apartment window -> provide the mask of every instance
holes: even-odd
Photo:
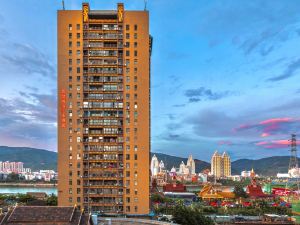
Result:
[[[69,76],[69,82],[72,82],[72,76]],[[69,88],[69,90],[72,90],[72,85],[70,85]],[[70,71],[69,70],[69,72],[70,72]]]
[[[128,154],[126,154],[126,160],[130,160],[130,155]]]
[[[134,65],[137,65],[138,60],[136,59],[134,59]]]
[[[80,65],[80,59],[77,59],[76,61],[77,65]]]
[[[126,177],[130,177],[130,171],[126,171]]]
[[[134,54],[134,56],[137,57],[137,51],[135,49]]]
[[[136,75],[137,71],[137,67],[134,68],[134,72]]]
[[[80,80],[80,76],[77,76],[77,82],[81,81]],[[79,69],[80,69],[80,68],[79,67]],[[79,70],[79,72],[80,72],[80,71]]]
[[[69,93],[69,97],[71,100],[72,96],[72,93]]]
[[[77,67],[77,73],[80,73],[80,67]]]
[[[134,160],[137,160],[138,158],[137,154],[134,154]]]
[[[72,50],[69,50],[69,56],[72,56]]]
[[[128,50],[126,50],[126,55],[127,57],[130,56],[130,51]]]
[[[130,197],[126,197],[126,202],[129,203],[130,203]]]
[[[126,206],[126,212],[130,212],[130,206]]]
[[[72,65],[72,59],[69,59],[69,65]]]
[[[72,188],[69,188],[69,194],[72,194]]]
[[[72,48],[72,41],[69,41],[69,47]]]
[[[130,82],[130,77],[128,76],[126,76],[126,82]]]
[[[77,24],[76,27],[77,30],[80,30],[80,24]]]
[[[137,91],[137,85],[134,85],[134,90]]]
[[[72,197],[69,197],[69,202],[72,203]]]
[[[77,33],[76,36],[78,40],[80,37],[80,33]]]
[[[125,60],[125,65],[128,66],[130,65],[130,60],[128,59]]]
[[[126,163],[126,169],[129,169],[130,167],[130,163]]]
[[[73,72],[72,71],[72,67],[69,67],[69,73]]]
[[[72,24],[69,24],[69,29],[71,32],[72,28]]]
[[[137,31],[137,27],[138,27],[136,23],[134,26],[134,30]]]
[[[137,211],[138,213],[138,206],[136,206],[134,208],[136,213]]]
[[[130,46],[130,42],[126,42],[125,47],[129,48]]]
[[[126,90],[130,90],[130,85],[126,85]]]
[[[77,202],[80,202],[81,200],[81,198],[79,197],[77,197]]]
[[[126,189],[126,194],[130,194],[130,189]]]
[[[129,100],[130,98],[130,94],[126,94],[126,100]]]
[[[134,181],[134,185],[137,186],[137,181]]]
[[[69,180],[69,185],[72,185],[72,180]]]
[[[137,145],[134,146],[134,151],[137,151],[138,149]]]
[[[137,82],[137,76],[134,76],[134,82]]]
[[[138,202],[138,198],[136,198],[138,197],[134,198],[134,202]]]
[[[138,193],[138,190],[136,188],[134,191],[135,195],[139,194]]]
[[[76,45],[78,46],[76,47],[80,47],[80,42],[78,41]]]
[[[129,74],[130,70],[130,68],[128,66],[126,69],[126,74]]]
[[[136,49],[137,45],[137,42],[134,42],[134,46]]]
[[[129,39],[130,38],[130,34],[128,33],[126,33],[126,39]]]
[[[79,188],[77,188],[77,194],[80,194],[81,193],[81,189]]]
[[[77,56],[80,56],[80,50],[77,50],[76,52]]]
[[[80,91],[80,85],[77,85],[77,91]]]
[[[69,33],[69,39],[72,39],[72,33]]]
[[[81,185],[81,182],[78,178],[77,183],[77,185]]]
[[[131,28],[130,27],[127,23],[126,25],[126,29],[127,31]]]
[[[137,33],[134,33],[134,39],[137,39]]]

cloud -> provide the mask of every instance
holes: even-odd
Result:
[[[49,94],[29,93],[24,91],[19,93],[22,96],[11,99],[0,98],[0,141],[1,145],[16,146],[35,147],[56,150],[56,96],[54,91]]]
[[[172,106],[174,107],[179,108],[182,107],[183,107],[187,104],[176,104],[174,105]]]
[[[241,5],[239,1],[221,1],[204,8],[201,21],[199,25],[200,29],[199,32],[209,38],[209,43],[215,43],[217,44],[229,40],[247,55],[256,52],[263,56],[270,54],[275,49],[278,44],[287,40],[295,30],[299,27],[298,22],[300,6],[296,1],[283,1],[279,0],[267,1],[256,0],[243,2]]]
[[[255,145],[261,147],[265,149],[284,149],[282,148],[286,149],[291,144],[290,140],[272,140],[270,141],[264,141],[256,142]],[[297,141],[297,145],[300,144],[300,141]]]
[[[300,119],[298,119],[286,117],[287,118],[273,118],[261,121],[262,122],[251,124],[245,124],[238,127],[234,129],[237,133],[238,132],[250,130],[254,130],[258,132],[259,132],[261,137],[268,137],[272,135],[279,134],[293,133],[293,132],[297,131],[300,127]]]
[[[20,72],[25,73],[31,75],[37,74],[52,79],[56,79],[56,75],[55,68],[46,56],[42,52],[30,45],[17,43],[12,43],[9,45],[10,50],[6,49],[6,50],[1,52],[0,59],[5,66],[5,69],[11,69],[15,72]]]
[[[189,98],[189,102],[198,102],[204,100],[218,100],[226,97],[230,95],[232,95],[232,93],[228,91],[220,92],[214,92],[210,89],[208,89],[204,87],[200,87],[196,89],[189,89],[185,91],[185,96]]]
[[[286,69],[281,75],[270,78],[266,81],[269,81],[274,82],[283,80],[288,78],[294,76],[296,71],[300,68],[300,58],[298,59],[297,60],[292,62],[293,63],[290,63]]]

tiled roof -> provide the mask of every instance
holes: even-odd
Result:
[[[82,213],[81,211],[74,207],[66,207],[44,206],[18,206],[8,213],[2,221],[0,219],[0,225],[44,225],[48,224],[55,225],[57,224],[62,225],[89,225],[89,216]]]

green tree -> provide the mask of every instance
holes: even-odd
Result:
[[[57,204],[57,196],[53,194],[52,194],[49,196],[48,197],[46,201],[46,204],[50,206],[57,206],[58,202]]]
[[[236,185],[235,185],[234,189],[234,193],[237,198],[247,198],[248,196],[246,192],[245,191],[243,186],[239,184],[238,184]]]
[[[178,224],[185,225],[214,225],[214,222],[209,218],[204,216],[200,211],[192,209],[193,208],[182,206],[176,206],[173,211],[172,216],[173,214],[173,221]]]

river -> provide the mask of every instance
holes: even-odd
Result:
[[[58,195],[57,194],[57,188],[55,187],[25,187],[7,186],[0,186],[0,194],[14,194],[19,193],[26,194],[28,192],[44,192],[49,195],[52,194]]]

